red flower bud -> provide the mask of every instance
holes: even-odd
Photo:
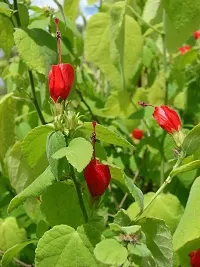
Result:
[[[155,108],[153,115],[157,122],[160,126],[162,128],[170,134],[173,134],[173,132],[178,132],[181,126],[181,121],[178,115],[175,110],[172,109],[167,106],[163,105],[164,106],[156,107]]]
[[[191,267],[199,267],[200,265],[200,249],[196,250],[198,251],[193,251],[189,253]]]
[[[191,48],[191,46],[190,45],[186,45],[184,46],[183,46],[179,48],[179,52],[183,55],[188,52]]]
[[[195,39],[199,39],[200,37],[200,30],[196,30],[198,31],[195,31],[193,35]]]
[[[143,130],[141,130],[137,128],[133,130],[132,133],[132,137],[139,140],[142,139],[142,138],[144,134]]]
[[[84,175],[88,188],[89,191],[93,198],[94,197],[101,196],[105,191],[110,183],[111,177],[110,171],[108,166],[100,163],[98,160],[94,159],[92,159],[89,164],[88,164],[84,170]]]
[[[52,65],[51,69],[49,73],[48,80],[48,85],[50,94],[55,103],[59,97],[63,99],[64,100],[67,98],[71,90],[74,80],[74,71],[73,67],[70,64],[63,63],[56,65]]]

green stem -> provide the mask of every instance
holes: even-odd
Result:
[[[162,32],[160,31],[152,25],[144,20],[130,5],[128,7],[134,15],[144,23],[150,28],[152,29],[159,34],[162,35]]]
[[[77,180],[74,168],[72,168],[74,167],[70,165],[72,178],[73,181],[76,189],[79,201],[80,207],[81,208],[85,223],[89,222],[88,221],[88,217],[86,209],[84,203],[81,190],[80,187],[80,186]]]
[[[163,57],[164,73],[164,86],[165,96],[164,103],[167,104],[168,102],[168,94],[167,81],[166,77],[167,73],[167,56],[166,39],[166,14],[164,8],[163,11],[163,32],[162,36],[163,50]]]
[[[38,103],[36,95],[35,87],[33,77],[32,71],[30,70],[28,70],[30,83],[31,87],[32,95],[33,96],[32,100],[34,105],[36,109],[41,122],[43,125],[46,124],[46,123],[43,116]]]
[[[14,15],[15,13],[16,20],[19,28],[20,26],[21,28],[21,23],[18,10],[18,4],[17,0],[14,0],[13,2],[13,6],[15,11]]]
[[[147,209],[157,197],[164,189],[171,181],[173,177],[169,175],[162,185],[161,186],[157,191],[152,198],[147,204],[144,208],[142,212],[142,213],[138,213],[135,219],[135,221],[138,221],[143,213],[144,213],[144,211],[148,210]],[[177,161],[172,170],[174,170],[178,167],[179,167],[182,161],[182,157],[179,157]]]

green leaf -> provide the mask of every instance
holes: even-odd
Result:
[[[120,209],[114,217],[114,219],[113,223],[118,224],[120,226],[126,226],[130,225],[131,221],[130,217],[128,215],[126,210],[122,209]]]
[[[120,266],[125,263],[126,260],[128,255],[127,249],[120,244],[114,239],[106,239],[97,244],[94,250],[94,254],[97,259],[98,260],[103,263],[106,264],[117,266]]]
[[[200,197],[199,199],[200,191],[200,177],[198,177],[193,184],[190,193],[185,210],[185,211],[181,220],[174,234],[173,239],[174,250],[178,253],[181,264],[181,266],[185,267],[189,266],[189,259],[188,255],[190,251],[195,250],[199,247],[200,247],[200,233],[199,228],[200,208],[199,210],[200,204]]]
[[[12,186],[16,191],[18,193],[19,193],[32,182],[45,170],[46,164],[46,159],[42,160],[40,160],[34,168],[31,168],[28,163],[26,159],[23,155],[21,149],[21,142],[17,141],[14,145],[10,151],[9,149],[9,153],[7,159],[7,163],[9,178],[10,182]]]
[[[89,5],[95,4],[98,0],[89,0],[87,1]]]
[[[119,146],[131,148],[133,148],[133,145],[126,140],[125,139],[109,129],[99,124],[97,124],[96,127],[96,138],[101,141],[106,143],[113,144]],[[86,122],[84,123],[79,128],[79,130],[83,132],[88,136],[91,136],[92,130],[92,123],[90,122]]]
[[[9,213],[16,208],[21,204],[27,199],[33,197],[37,197],[42,194],[42,193],[48,186],[52,185],[55,180],[55,179],[50,169],[50,167],[48,167],[36,180],[20,193],[13,198],[10,203],[8,207],[8,213]]]
[[[0,3],[0,13],[1,13],[9,17],[11,16],[11,10],[8,5],[8,4],[1,2]]]
[[[41,29],[26,29],[26,30],[17,28],[14,34],[15,45],[16,44],[19,54],[22,60],[24,61],[28,68],[42,74],[47,75],[49,71],[51,65],[56,63],[57,54],[56,53],[56,39],[51,36],[50,34],[45,31]]]
[[[37,225],[36,231],[36,235],[39,240],[42,236],[43,236],[46,231],[48,231],[49,227],[48,223],[46,221],[42,220],[41,219]]]
[[[146,22],[154,24],[157,22],[160,22],[162,19],[162,15],[161,0],[147,0],[145,4],[145,6],[143,12],[142,17]]]
[[[67,146],[66,145],[65,139],[62,133],[58,131],[57,132],[53,132],[48,135],[47,139],[46,152],[48,161],[52,172],[57,180],[59,180],[62,176],[62,175],[64,168],[64,163],[66,166],[67,162],[66,161],[58,159],[55,159],[51,156],[60,149]]]
[[[158,267],[173,267],[173,250],[172,237],[169,228],[165,225],[164,221],[158,219],[152,218],[143,218],[139,223],[142,227],[142,232],[143,230],[146,236],[146,244],[148,248],[151,252],[156,262]]]
[[[12,217],[8,217],[4,220],[0,218],[0,249],[4,251],[5,251],[12,247],[18,243],[26,241],[26,232],[24,228],[19,228],[18,224],[17,223],[16,218]]]
[[[2,267],[6,267],[9,266],[9,265],[12,261],[15,256],[17,256],[17,255],[22,249],[28,245],[36,242],[36,240],[30,240],[28,241],[24,241],[26,242],[19,243],[7,250],[4,254],[1,261]]]
[[[199,169],[200,167],[200,160],[195,160],[197,161],[193,161],[183,165],[170,172],[170,176],[172,177],[176,176],[176,175],[181,173],[190,171],[194,169]],[[181,181],[181,178],[180,179]]]
[[[128,245],[128,249],[131,254],[141,257],[147,257],[151,256],[151,252],[147,247],[146,245],[142,243],[140,244],[133,244],[129,243]]]
[[[79,11],[79,7],[80,1],[78,0],[72,0],[74,1],[68,0],[64,0],[64,5],[63,7],[65,16],[74,22],[75,22],[76,18],[77,18]]]
[[[37,162],[41,160],[46,154],[46,140],[49,133],[53,131],[53,127],[50,125],[41,125],[43,126],[39,126],[30,131],[25,137],[21,144],[23,154],[26,157],[29,164],[32,168],[36,166]]]
[[[29,15],[27,6],[21,3],[18,3],[18,9],[21,25],[23,27],[27,27],[29,24]]]
[[[14,102],[12,98],[12,93],[6,95],[0,99],[0,159],[3,160],[6,153],[9,147],[10,147],[14,144],[15,140],[15,135],[14,131],[15,127],[14,118],[15,110],[15,106]],[[1,36],[1,32],[0,34]]]
[[[116,88],[120,88],[120,74],[118,70],[113,63],[112,57],[110,49],[111,44],[112,40],[111,32],[111,16],[109,13],[105,13],[101,12],[94,15],[89,19],[86,30],[85,49],[86,60],[92,62],[103,71],[111,82]],[[141,58],[142,52],[143,37],[142,36],[140,27],[134,19],[127,14],[125,17],[125,33],[123,53],[124,65],[123,67],[125,76],[125,82],[127,86],[131,83],[131,79],[136,71],[138,62]],[[112,8],[117,8],[120,4],[123,9],[123,1],[113,4]]]
[[[122,169],[119,167],[113,164],[111,164],[105,161],[101,162],[104,163],[109,166],[112,182],[116,184],[118,186],[124,191],[127,191],[127,188],[125,184],[125,175]]]
[[[164,7],[166,11],[166,38],[167,46],[170,51],[176,51],[177,48],[186,42],[193,32],[199,28],[200,20],[200,0],[195,1],[191,2],[190,0],[163,0]]]
[[[140,209],[140,212],[141,214],[144,208],[144,197],[142,191],[133,183],[132,179],[131,179],[127,177],[126,176],[125,183],[129,191],[137,203]]]
[[[110,48],[111,56],[113,63],[117,68],[120,74],[121,81],[121,85],[122,89],[125,89],[125,80],[124,65],[124,49],[125,41],[124,43],[125,37],[125,21],[126,3],[121,2],[117,2],[111,6],[110,14],[111,16],[110,26],[111,36],[111,44]]]
[[[165,76],[164,72],[160,72],[158,76],[155,80],[152,86],[149,88],[148,101],[154,105],[159,105],[163,103],[165,95],[164,86]]]
[[[176,196],[173,195],[168,193],[169,194],[160,194],[153,202],[146,211],[145,210],[141,216],[141,218],[145,217],[149,218],[151,217],[160,219],[164,220],[166,224],[170,229],[172,233],[174,232],[183,214],[184,210]],[[139,208],[137,204],[138,203],[132,203],[127,210],[128,216],[132,219],[130,220],[134,220],[136,216],[139,212]],[[147,205],[154,195],[156,193],[149,192],[149,193],[144,195],[144,205]]]
[[[75,228],[83,223],[84,223],[83,216],[80,206],[76,190],[73,183],[71,181],[67,183],[61,182],[55,183],[49,187],[45,191],[42,195],[42,202],[40,206],[42,214],[43,214],[47,222],[52,226],[61,224],[65,224]]]
[[[93,148],[90,142],[89,142],[83,138],[79,137],[74,139],[70,142],[68,147],[62,148],[56,152],[53,156],[54,159],[59,159],[65,157],[66,157],[69,162],[73,167],[77,169],[78,172],[80,172],[87,166],[91,159],[92,158]]]
[[[1,27],[0,35],[0,39],[1,47],[5,53],[5,54],[9,55],[13,46],[14,46],[14,42],[13,33],[14,29],[12,24],[9,18],[5,15],[1,13],[0,16],[0,29]]]
[[[60,225],[58,226],[54,226],[51,230],[47,231],[39,241],[37,247],[36,252],[35,267],[59,267],[61,266],[66,267],[72,266],[81,267],[96,267],[101,266],[96,261],[93,255],[93,242],[95,241],[90,241],[94,233],[91,228],[86,234],[81,227],[76,230],[66,225]]]
[[[184,139],[182,146],[183,149],[186,154],[189,155],[193,154],[195,151],[199,149],[200,143],[200,137],[199,139],[200,133],[200,124],[199,124],[193,128],[186,136]]]

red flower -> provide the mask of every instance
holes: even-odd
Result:
[[[69,64],[65,63],[63,63],[56,65],[52,65],[51,69],[49,73],[48,80],[48,85],[50,94],[55,103],[60,96],[64,101],[67,98],[71,90],[74,80],[74,71],[73,67]]]
[[[111,177],[110,171],[108,166],[100,163],[97,159],[92,159],[89,164],[88,164],[84,170],[84,175],[88,188],[89,191],[93,198],[94,197],[101,196],[105,191],[110,183]]]
[[[198,251],[193,251],[189,253],[191,267],[200,267],[200,249],[196,250]]]
[[[133,130],[132,133],[132,137],[139,140],[142,139],[142,138],[144,134],[143,130],[141,130],[137,128]]]
[[[200,37],[200,30],[196,30],[198,31],[195,31],[193,35],[195,39],[199,39]]]
[[[179,48],[179,52],[183,55],[188,52],[191,48],[191,46],[190,45],[186,45],[184,46],[183,46]]]
[[[181,126],[181,121],[178,115],[175,110],[172,109],[167,106],[163,105],[164,106],[156,107],[155,108],[153,115],[157,122],[160,126],[162,128],[170,134],[173,134],[173,132],[178,132]]]

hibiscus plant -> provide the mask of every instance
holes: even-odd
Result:
[[[30,0],[12,1],[0,1],[0,192],[0,252],[1,266],[48,267],[102,267],[106,266],[137,267],[200,267],[200,123],[199,65],[200,31],[200,1],[181,0],[91,0],[85,1],[74,0],[54,1],[55,8],[35,6]],[[91,14],[87,16],[88,9]]]

